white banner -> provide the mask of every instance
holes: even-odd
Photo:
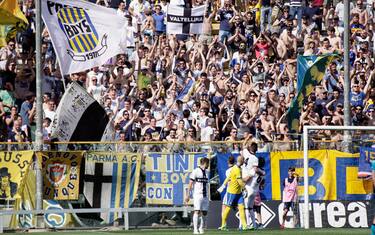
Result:
[[[202,34],[204,14],[206,6],[205,5],[192,8],[186,8],[174,5],[169,5],[167,12],[167,34]]]
[[[124,52],[126,33],[126,18],[118,16],[115,10],[81,0],[42,0],[42,17],[47,27],[62,70],[63,75],[84,71],[93,67],[102,65],[112,57]]]
[[[72,82],[68,87],[64,94],[56,111],[55,119],[52,124],[51,133],[52,138],[61,141],[69,141],[71,138],[78,124],[87,108],[96,101],[93,97],[88,94],[78,83]]]

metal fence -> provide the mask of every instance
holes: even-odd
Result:
[[[144,156],[150,152],[174,153],[187,152],[239,153],[245,146],[243,141],[227,141],[205,142],[160,142],[67,142],[45,143],[42,150],[68,151],[72,150],[95,151],[127,152],[138,153]],[[14,200],[0,200],[0,232],[2,232],[4,227],[8,227],[5,221],[9,221],[10,215],[16,214],[20,215],[54,213],[71,213],[75,215],[79,213],[92,213],[115,212],[121,214],[123,219],[122,224],[124,229],[129,229],[129,213],[147,212],[151,213],[186,212],[193,208],[179,207],[147,207],[143,201],[141,193],[139,197],[135,202],[132,208],[109,208],[87,209],[73,209],[72,205],[82,205],[85,199],[81,198],[77,201],[68,201],[64,207],[69,209],[54,211],[49,210],[33,211],[23,210],[17,211],[13,210],[14,204]],[[258,142],[259,152],[294,151],[302,151],[302,145],[298,139],[293,141],[284,141],[262,142]],[[341,150],[345,148],[343,140],[330,140],[319,138],[317,134],[310,137],[309,142],[309,149],[334,149]],[[374,142],[374,135],[361,133],[356,136],[354,132],[351,136],[351,150],[355,152],[358,146],[372,146]],[[0,143],[0,151],[34,150],[34,143]],[[102,227],[105,225],[87,225],[90,223],[80,222],[78,224],[80,228],[94,227],[97,226]],[[217,175],[214,178],[211,182],[214,189],[219,183]]]

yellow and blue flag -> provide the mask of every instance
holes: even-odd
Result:
[[[326,54],[328,55],[316,56],[298,56],[297,61],[297,93],[289,108],[287,113],[287,117],[289,129],[298,132],[299,124],[299,119],[301,112],[303,106],[305,101],[312,92],[315,86],[319,84],[322,81],[325,74],[326,70],[329,65],[338,55],[332,54]]]
[[[15,211],[26,210],[36,210],[36,176],[35,172],[30,168],[28,168],[25,178],[20,190],[20,198],[15,199],[14,208]],[[47,227],[52,228],[60,228],[73,227],[74,221],[72,214],[66,213],[48,213],[44,214],[44,222]],[[31,214],[22,214],[12,215],[9,227],[13,229],[24,229],[31,228],[36,226],[36,218],[35,214],[29,213]],[[62,207],[58,201],[52,200],[43,200],[43,210],[59,210],[68,209]]]
[[[149,153],[146,159],[146,204],[170,205],[179,206],[184,205],[184,198],[187,192],[191,173],[199,164],[200,159],[204,157],[209,157],[208,153]],[[189,203],[193,202],[191,196]]]
[[[183,89],[179,94],[176,99],[181,101],[185,103],[189,101],[190,97],[193,92],[195,88],[194,83],[195,85],[195,81],[192,79],[190,79]]]
[[[132,153],[119,153],[97,152],[87,152],[85,158],[84,193],[85,197],[93,208],[129,208],[137,196],[141,164],[141,155]],[[108,223],[115,221],[118,217],[117,213],[111,213],[102,213],[101,218]]]

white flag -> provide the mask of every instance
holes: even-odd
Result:
[[[82,87],[73,81],[68,87],[64,94],[56,111],[56,115],[52,125],[51,132],[52,139],[63,142],[70,141],[70,142],[81,141],[100,141],[106,129],[109,119],[103,107]]]
[[[83,71],[103,64],[112,57],[124,52],[124,40],[126,37],[126,18],[117,15],[114,9],[104,7],[81,0],[42,0],[42,17],[47,27],[63,73],[64,75]]]
[[[167,34],[202,34],[204,14],[206,6],[205,5],[192,8],[186,8],[174,5],[169,5],[167,12]]]

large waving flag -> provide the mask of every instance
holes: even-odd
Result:
[[[322,80],[325,74],[328,65],[338,56],[334,54],[327,54],[329,55],[315,56],[298,56],[297,61],[297,94],[290,106],[287,113],[288,126],[290,130],[298,131],[300,114],[305,101],[312,92],[315,86],[319,84]]]
[[[93,67],[102,65],[112,57],[117,55],[123,53],[126,45],[126,19],[120,16],[112,9],[104,7],[82,0],[42,0],[42,16],[50,34],[54,48],[56,51],[63,75],[79,72]]]
[[[52,138],[57,141],[66,142],[71,141],[100,141],[105,133],[107,127],[110,120],[102,106],[82,87],[73,81],[65,92],[56,111],[56,116],[51,128],[52,134]]]
[[[131,153],[98,152],[87,152],[85,159],[84,192],[85,197],[93,208],[126,208],[130,207],[137,196],[141,164],[141,157],[139,154]],[[102,213],[101,218],[109,224],[118,218],[117,213]]]
[[[0,25],[13,25],[17,27],[17,28],[21,28],[27,25],[28,24],[28,20],[27,19],[21,10],[18,5],[18,1],[16,0],[3,0],[0,4]]]
[[[0,47],[6,46],[8,41],[12,38],[15,38],[17,31],[25,29],[28,23],[28,21],[26,17],[20,9],[17,0],[3,0],[0,4]]]

